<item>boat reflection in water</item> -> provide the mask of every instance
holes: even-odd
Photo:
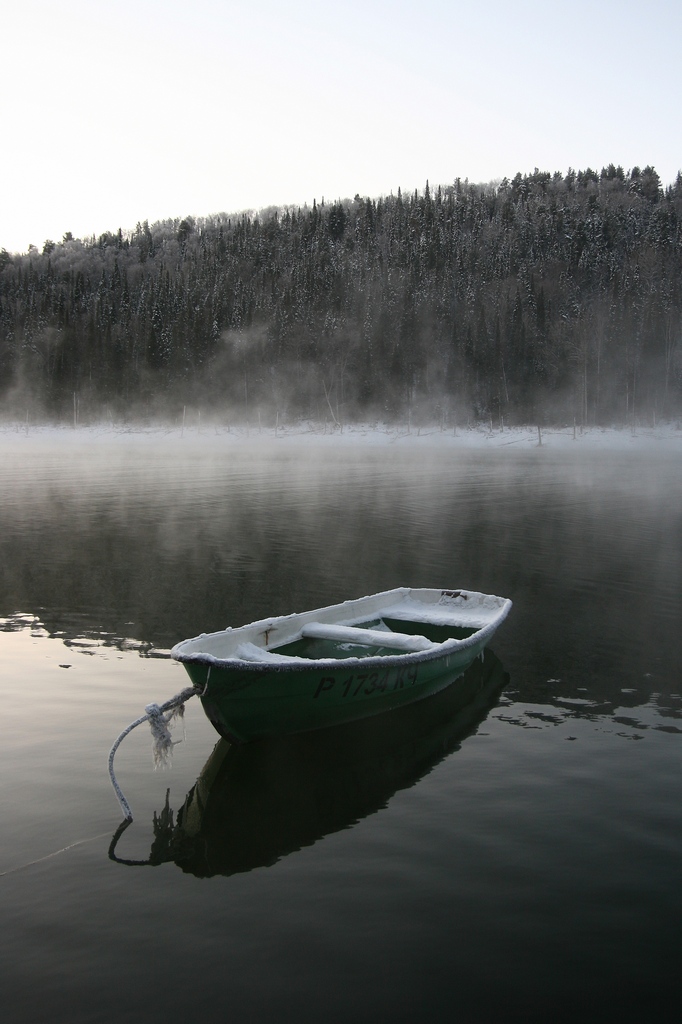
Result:
[[[116,855],[115,847],[127,823],[123,823],[111,841],[109,858],[128,865],[155,865],[173,861],[184,871],[200,877],[234,874],[269,865],[329,834],[346,829],[385,806],[396,792],[414,785],[474,733],[496,703],[508,677],[495,655],[488,649],[454,683],[437,694],[409,706],[344,725],[236,746],[220,739],[175,820],[167,798],[164,810],[154,817],[154,839],[148,860],[127,860]]]

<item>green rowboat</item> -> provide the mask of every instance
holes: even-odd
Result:
[[[512,606],[508,599],[464,590],[398,589],[310,611],[260,620],[250,624],[185,640],[174,647],[170,655],[184,665],[201,698],[205,712],[219,734],[233,743],[306,731],[356,720],[408,704],[446,688],[479,656]]]

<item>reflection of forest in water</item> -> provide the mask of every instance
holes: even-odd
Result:
[[[679,581],[682,576],[682,486],[676,458],[610,453],[577,457],[562,453],[510,454],[441,452],[432,458],[420,452],[352,448],[315,452],[273,446],[175,462],[172,451],[134,446],[81,454],[56,448],[5,469],[0,506],[0,615],[35,614],[49,632],[73,639],[91,633],[105,643],[138,643],[164,649],[183,637],[260,617],[313,607],[399,585],[457,585],[512,597],[515,610],[494,643],[521,699],[540,704],[571,699],[570,714],[594,714],[601,707],[636,707],[678,690],[680,661],[676,625],[682,620]]]

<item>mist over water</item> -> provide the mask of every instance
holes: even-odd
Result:
[[[0,853],[0,893],[10,925],[1,946],[8,1019],[97,1020],[164,1020],[170,1012],[223,1021],[228,1006],[253,1020],[324,1019],[547,1020],[619,1012],[621,1019],[665,1019],[673,995],[679,913],[681,680],[682,476],[677,453],[440,450],[322,443],[308,447],[269,438],[247,444],[107,439],[82,445],[43,438],[23,447],[3,442],[0,472],[0,665],[7,732],[1,752],[3,830]],[[247,760],[227,757],[223,785],[211,798],[228,813],[202,833],[212,868],[186,853],[135,869],[106,859],[107,846],[120,818],[104,767],[114,736],[152,700],[162,700],[185,686],[185,672],[164,657],[171,644],[186,636],[398,586],[461,587],[511,596],[515,608],[492,642],[500,684],[474,714],[424,702],[420,712],[249,751]],[[116,850],[124,860],[148,860],[155,840],[153,821],[167,801],[176,818],[218,739],[193,701],[187,708],[188,739],[176,748],[172,772],[152,772],[148,735],[133,733],[119,756],[122,781],[137,816]],[[27,868],[22,866],[100,832],[101,837]],[[171,977],[192,978],[169,991]]]

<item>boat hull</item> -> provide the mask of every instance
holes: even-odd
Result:
[[[190,662],[184,665],[194,685],[205,692],[201,698],[205,713],[220,735],[233,742],[247,742],[254,739],[304,731],[349,722],[400,707],[436,693],[453,682],[483,651],[485,644],[484,639],[478,644],[431,659],[391,659],[392,663],[376,665],[359,662],[349,665],[295,668],[284,672],[260,667],[235,669]]]

